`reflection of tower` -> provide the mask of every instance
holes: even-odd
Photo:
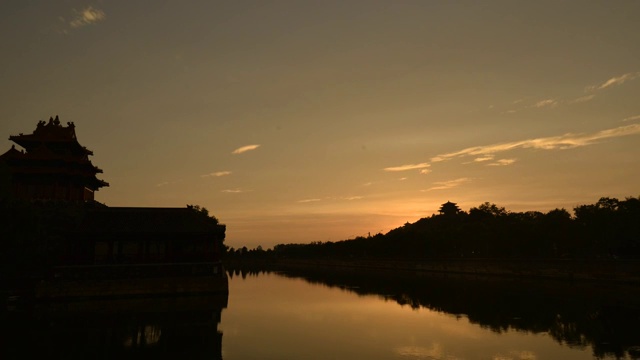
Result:
[[[3,173],[3,185],[7,187],[0,196],[11,196],[15,198],[30,200],[47,200],[90,201],[94,199],[94,192],[102,187],[109,186],[106,182],[96,178],[96,174],[102,173],[102,170],[94,166],[89,159],[92,152],[78,143],[75,132],[75,125],[70,121],[66,127],[61,125],[57,115],[55,119],[50,118],[48,123],[40,121],[32,134],[19,134],[8,138],[22,147],[27,151],[19,151],[13,147],[5,153],[0,156],[0,164],[4,165]]]
[[[35,309],[33,316],[28,318],[21,317],[7,323],[7,327],[11,329],[7,345],[3,351],[9,351],[7,358],[28,358],[38,356],[50,358],[71,358],[164,359],[184,358],[195,359],[222,359],[222,334],[218,329],[222,311],[227,305],[227,294],[203,296],[117,299],[55,303]]]

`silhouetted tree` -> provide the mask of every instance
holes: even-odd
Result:
[[[470,209],[469,213],[460,210],[455,203],[447,202],[440,207],[439,214],[423,218],[413,223],[407,223],[384,234],[378,233],[373,236],[359,236],[353,239],[327,243],[317,242],[309,244],[278,244],[270,251],[252,251],[253,256],[272,256],[278,258],[332,259],[375,258],[398,259],[421,259],[450,257],[539,258],[562,257],[619,257],[640,258],[640,197],[621,200],[604,197],[594,204],[576,206],[574,219],[566,209],[555,209],[545,213],[537,211],[511,212],[492,203],[486,202]]]
[[[207,218],[213,221],[217,224],[219,223],[218,219],[214,216],[210,215],[208,209],[205,208],[198,205],[187,205],[187,208],[194,211],[202,216]]]
[[[494,218],[508,215],[504,207],[499,207],[495,204],[486,202],[477,207],[475,207],[470,209],[469,214],[472,219],[481,220],[493,217]]]

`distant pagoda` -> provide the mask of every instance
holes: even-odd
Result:
[[[81,202],[94,200],[94,192],[110,184],[95,177],[103,171],[92,164],[88,157],[94,153],[78,143],[75,132],[75,126],[73,122],[68,122],[66,127],[61,124],[57,116],[46,121],[39,121],[34,132],[28,135],[22,134],[10,136],[9,139],[25,149],[20,151],[16,149],[14,145],[6,152],[0,156],[0,164],[4,166],[4,179],[3,186],[8,188],[3,192],[14,198],[26,200],[52,200]]]

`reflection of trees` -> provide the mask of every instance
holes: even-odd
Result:
[[[416,309],[421,308],[467,317],[470,322],[496,332],[515,330],[536,333],[547,333],[558,342],[573,347],[591,346],[596,357],[610,356],[640,358],[640,339],[637,324],[640,319],[640,289],[623,287],[596,288],[591,284],[544,281],[524,281],[520,279],[471,278],[417,274],[390,274],[386,272],[373,273],[342,270],[297,270],[280,272],[283,276],[301,278],[311,283],[340,288],[361,295],[376,295],[390,301]],[[258,273],[254,269],[250,273]]]
[[[26,312],[13,313],[2,319],[2,327],[6,336],[3,345],[3,359],[26,358],[94,359],[108,358],[127,359],[169,359],[177,358],[200,359],[221,359],[222,333],[218,330],[222,309],[227,306],[227,294],[178,298],[164,298],[96,300],[38,305]]]

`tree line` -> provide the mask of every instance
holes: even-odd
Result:
[[[563,208],[549,211],[545,213],[538,211],[514,212],[492,203],[486,202],[465,212],[451,201],[441,205],[438,213],[411,223],[407,223],[386,233],[333,242],[315,242],[308,244],[278,244],[272,249],[265,250],[260,247],[253,249],[241,249],[227,248],[226,258],[307,258],[311,259],[332,258],[428,259],[433,258],[583,258],[640,259],[640,196],[621,199],[603,197],[593,204],[579,205],[573,209],[573,215]]]

